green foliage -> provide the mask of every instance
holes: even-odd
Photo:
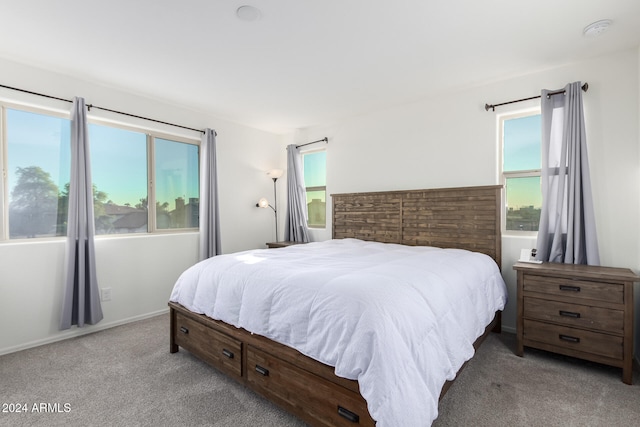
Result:
[[[10,235],[32,237],[39,235],[50,235],[55,233],[56,215],[58,204],[58,188],[51,178],[50,174],[37,166],[31,166],[16,169],[17,182],[11,193],[11,203],[9,207],[10,219]]]
[[[12,200],[10,206],[10,237],[32,237],[52,235],[66,235],[69,200],[70,184],[66,183],[61,192],[51,178],[50,174],[37,166],[31,166],[16,169],[17,182],[11,193]],[[108,199],[108,193],[98,190],[94,184],[92,188],[94,205],[94,215],[96,219],[96,227],[107,230],[112,228],[110,219],[105,210],[105,204]]]

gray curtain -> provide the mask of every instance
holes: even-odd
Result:
[[[82,327],[85,323],[96,324],[103,318],[97,281],[94,239],[95,232],[89,144],[85,100],[77,97],[73,101],[72,109],[71,132],[71,167],[68,210],[65,283],[60,330],[69,329],[73,324]]]
[[[219,210],[217,182],[216,135],[216,131],[206,128],[201,139],[200,152],[200,190],[199,213],[200,245],[200,260],[206,259],[221,253]]]
[[[542,124],[542,210],[538,235],[536,259],[558,263],[600,265],[595,223],[587,151],[581,87],[580,82],[573,82],[564,88],[566,94],[548,95],[553,91],[543,90],[541,96]]]
[[[309,237],[307,217],[306,195],[301,154],[294,144],[287,146],[287,154],[288,158],[287,165],[288,169],[287,174],[287,205],[284,241],[309,242]]]

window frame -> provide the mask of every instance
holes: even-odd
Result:
[[[173,228],[161,229],[157,228],[156,197],[155,190],[156,186],[155,179],[156,168],[155,159],[155,140],[156,138],[198,146],[198,164],[200,157],[200,140],[195,138],[191,139],[183,136],[179,136],[171,134],[153,130],[139,126],[131,125],[115,122],[105,119],[92,117],[88,116],[88,123],[114,127],[119,129],[142,133],[146,134],[147,168],[147,233],[96,234],[95,238],[101,238],[131,236],[139,236],[151,234],[169,234],[195,232],[199,231],[199,227],[181,228]]]
[[[16,110],[24,112],[49,116],[61,119],[71,120],[71,112],[49,107],[40,107],[29,104],[0,100],[0,167],[1,171],[0,178],[2,182],[0,186],[0,243],[17,242],[44,241],[59,240],[67,236],[50,236],[31,238],[10,238],[9,219],[9,196],[10,192],[8,180],[8,144],[7,139],[8,135],[7,126],[7,109]]]
[[[198,168],[200,163],[200,139],[196,137],[192,138],[152,129],[147,127],[129,124],[98,117],[93,117],[88,113],[87,118],[88,123],[111,127],[145,134],[147,155],[146,161],[147,171],[147,198],[149,207],[147,211],[148,216],[146,233],[98,234],[96,238],[110,238],[144,236],[154,234],[169,234],[197,232],[200,227],[158,229],[156,223],[155,166],[155,138],[198,146]],[[71,120],[71,112],[51,107],[32,105],[0,100],[0,177],[1,181],[0,186],[0,243],[37,242],[66,239],[66,236],[50,236],[44,237],[11,239],[9,235],[9,199],[8,166],[7,117],[6,110],[11,109]]]
[[[305,182],[305,200],[306,198],[306,193],[312,191],[325,191],[325,221],[324,226],[313,226],[308,224],[308,228],[316,230],[323,230],[327,229],[327,217],[326,213],[327,203],[326,177],[326,160],[325,163],[325,186],[307,186]],[[321,152],[327,152],[326,146],[321,148],[312,148],[300,152],[302,159],[302,164],[304,168],[304,156]],[[308,222],[309,213],[308,206],[306,211],[307,215],[307,220]],[[306,199],[305,204],[306,206]]]
[[[541,114],[541,107],[537,107],[516,111],[507,112],[497,115],[497,125],[499,132],[498,138],[499,148],[499,169],[500,183],[503,187],[501,204],[502,208],[501,223],[501,229],[502,235],[507,235],[522,237],[537,237],[538,231],[518,230],[507,230],[507,214],[508,210],[507,201],[507,180],[511,178],[518,178],[539,177],[541,180],[541,173],[542,169],[532,169],[513,171],[504,171],[504,122],[507,120],[522,118]]]
[[[200,140],[186,138],[159,132],[152,132],[147,133],[148,159],[148,168],[149,172],[148,183],[148,204],[153,203],[153,216],[148,208],[149,217],[148,222],[148,233],[163,234],[174,233],[197,232],[200,227],[194,227],[172,228],[163,228],[161,229],[157,227],[157,213],[155,209],[157,199],[155,190],[156,186],[155,180],[156,176],[156,171],[155,152],[156,148],[155,139],[161,139],[168,140],[172,142],[183,143],[196,146],[198,147],[198,189],[200,189],[200,156],[201,152],[200,147]],[[200,220],[198,216],[198,224],[200,224]]]

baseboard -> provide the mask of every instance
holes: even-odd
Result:
[[[505,326],[503,323],[502,327],[502,331],[505,332],[513,334],[517,334],[515,333],[517,332],[515,327]]]
[[[56,336],[33,341],[16,346],[3,349],[0,349],[0,356],[44,345],[101,331],[122,325],[168,313],[169,309],[165,308],[157,311],[106,323],[101,322],[96,325],[90,325],[92,327],[76,328],[68,332],[62,333]]]

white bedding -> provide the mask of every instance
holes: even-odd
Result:
[[[504,308],[507,298],[506,287],[496,263],[486,255],[462,250],[375,243],[351,239],[339,239],[275,249],[263,249],[218,256],[202,261],[184,272],[176,282],[170,299],[193,311],[264,336],[291,347],[312,358],[334,367],[337,376],[358,380],[361,394],[367,401],[369,412],[379,426],[428,426],[437,416],[439,394],[445,380],[452,380],[458,370],[474,353],[473,344],[493,318],[495,312]]]

